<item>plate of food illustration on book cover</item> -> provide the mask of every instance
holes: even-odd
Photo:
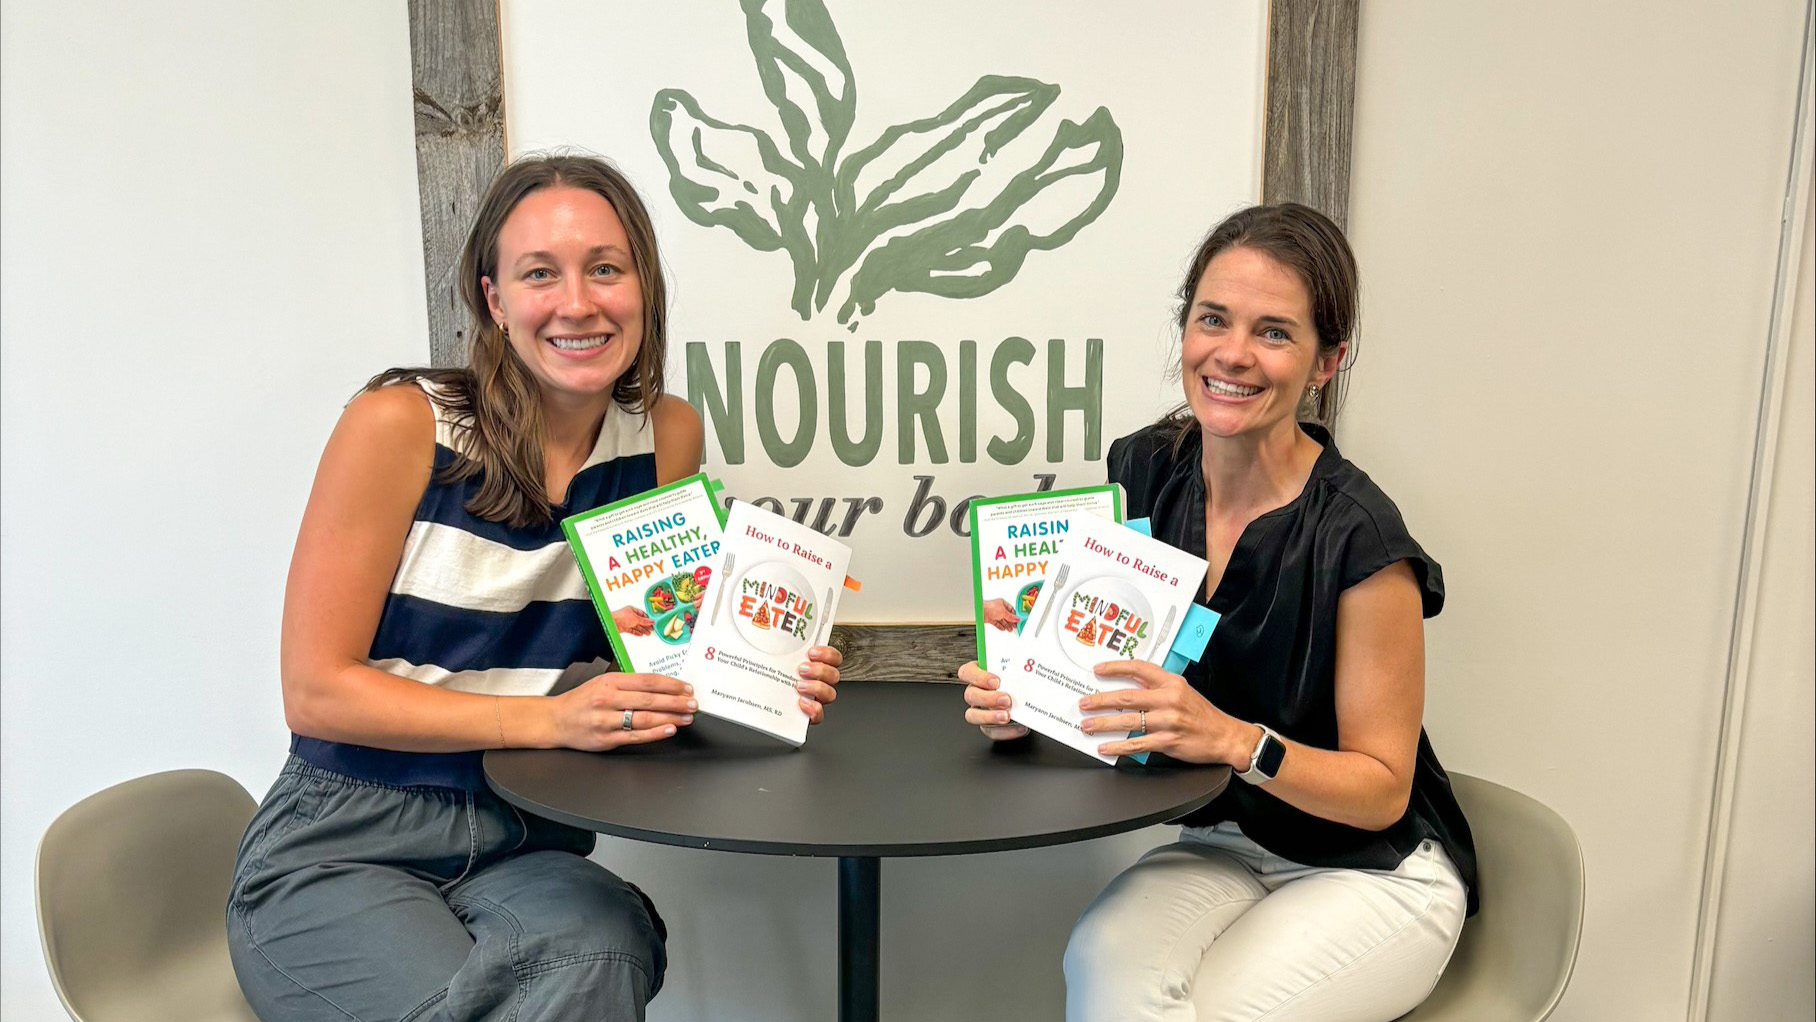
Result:
[[[1043,581],[1035,581],[1021,588],[1016,595],[1014,607],[1019,619],[1016,626],[1017,634],[1026,629],[1029,618],[1043,584]]]
[[[1057,640],[1066,657],[1077,666],[1088,670],[1100,663],[1114,660],[1145,659],[1148,640],[1154,630],[1148,601],[1133,585],[1121,578],[1110,576],[1083,580],[1061,595],[1054,612],[1058,618]]]
[[[683,645],[690,639],[699,612],[699,608],[711,579],[712,569],[703,565],[690,572],[680,572],[657,581],[648,587],[644,595],[645,606],[653,624],[653,633],[659,639],[671,645]]]
[[[781,655],[805,649],[818,633],[820,618],[820,601],[801,572],[791,565],[775,561],[766,561],[753,566],[741,576],[732,591],[732,618],[739,635],[753,647],[766,653]]]

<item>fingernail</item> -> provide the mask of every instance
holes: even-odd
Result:
[[[1082,732],[1089,733],[1094,730],[1094,722],[1088,719],[1080,723],[1080,729]]]
[[[686,704],[688,710],[692,711],[698,709],[698,705],[697,701],[689,699]]]
[[[673,735],[676,731],[676,727],[673,725],[665,725],[662,732],[666,735]]]
[[[690,695],[694,693],[694,687],[690,684],[684,684],[684,694]]]
[[[996,706],[1007,708],[1011,703],[1010,698],[1006,696],[1002,696],[996,700]]]
[[[807,677],[811,666],[805,662],[797,666],[797,673],[803,677]]]
[[[694,722],[694,717],[691,713],[682,717],[682,724],[690,724]]]
[[[1009,722],[1010,718],[1010,714],[1006,712],[997,712],[993,714],[994,720],[1000,724]]]
[[[808,684],[806,681],[796,682],[796,688],[798,692],[805,693],[808,691]]]

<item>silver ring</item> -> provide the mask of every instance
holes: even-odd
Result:
[[[633,710],[628,708],[623,711],[621,730],[629,731],[633,729],[632,718]]]
[[[1145,709],[1139,711],[1139,726],[1138,730],[1144,733],[1147,731],[1146,720],[1146,713]]]

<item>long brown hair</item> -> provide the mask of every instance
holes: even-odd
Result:
[[[488,188],[463,248],[458,271],[460,294],[472,321],[467,366],[460,369],[403,368],[387,370],[368,382],[364,390],[420,380],[438,385],[436,399],[462,428],[459,456],[438,478],[449,483],[480,475],[480,486],[465,508],[477,517],[518,527],[547,523],[552,518],[552,502],[544,483],[544,423],[538,385],[490,314],[482,280],[496,276],[499,236],[507,217],[527,195],[548,187],[565,186],[593,191],[610,203],[624,226],[643,299],[643,333],[636,358],[614,385],[611,397],[618,405],[647,418],[662,398],[667,344],[666,287],[648,209],[626,177],[614,166],[598,157],[558,154],[525,157],[506,167]]]
[[[1215,256],[1232,248],[1249,248],[1262,252],[1296,273],[1309,293],[1320,355],[1328,355],[1348,340],[1347,362],[1353,362],[1355,347],[1354,335],[1359,316],[1359,274],[1355,257],[1341,230],[1327,216],[1306,205],[1285,202],[1252,206],[1236,212],[1215,226],[1202,241],[1176,294],[1176,324],[1183,336],[1199,280]],[[1347,364],[1341,365],[1313,403],[1301,398],[1299,418],[1320,423],[1333,434],[1347,385]],[[1162,421],[1186,431],[1194,421],[1184,404],[1165,415]]]

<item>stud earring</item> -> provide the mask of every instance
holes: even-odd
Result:
[[[1306,393],[1309,400],[1314,403],[1318,401],[1320,393],[1320,387],[1316,384],[1311,384],[1307,389]]]

